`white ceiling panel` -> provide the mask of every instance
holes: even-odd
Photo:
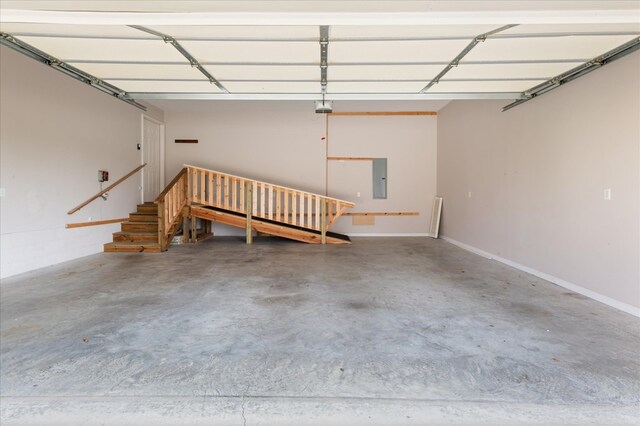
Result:
[[[327,88],[327,93],[417,93],[425,86],[426,82],[329,82]]]
[[[480,25],[444,25],[416,26],[406,25],[404,26],[331,26],[330,31],[330,40],[336,38],[366,38],[389,37],[466,37],[470,39],[480,34],[493,30],[500,26]]]
[[[313,42],[226,42],[194,41],[182,41],[181,45],[201,62],[319,62],[320,54],[319,43]]]
[[[533,80],[531,81],[470,81],[458,82],[442,81],[430,88],[426,93],[489,93],[512,92],[522,92],[541,83],[542,81]]]
[[[573,37],[548,38],[489,39],[483,43],[479,44],[465,56],[462,62],[496,60],[556,60],[579,59],[591,59],[631,40],[633,36],[571,36]]]
[[[437,75],[444,67],[444,65],[420,65],[410,66],[398,65],[394,66],[390,65],[358,66],[344,65],[346,66],[328,66],[328,80],[352,80],[381,79],[416,80],[428,81]]]
[[[320,70],[319,66],[312,65],[308,66],[258,66],[220,65],[208,65],[204,67],[217,79],[236,80],[281,80],[285,81],[302,80],[315,80],[320,81]]]
[[[77,68],[102,79],[134,78],[149,79],[204,79],[204,75],[195,68],[187,64],[173,65],[143,64],[113,64],[91,63],[82,63],[78,64],[74,64]]]
[[[109,25],[76,25],[54,24],[7,23],[1,23],[0,29],[5,32],[17,36],[21,34],[56,35],[74,37],[113,37],[136,38],[145,38],[152,39],[157,38],[152,35],[144,33],[138,30],[123,25],[119,26]]]
[[[25,2],[29,8],[47,10],[79,10],[148,12],[243,12],[248,13],[271,12],[378,12],[386,13],[397,12],[407,12],[416,13],[496,11],[502,12],[511,11],[541,11],[598,9],[609,10],[637,8],[636,1],[605,0],[590,1],[558,0],[551,1],[529,0],[507,1],[502,0],[478,1],[471,0],[461,1],[391,0],[369,1],[321,1],[317,0],[299,1],[240,1],[234,0],[200,1],[194,0],[188,1],[110,0],[73,0],[69,1],[33,0],[2,0],[2,6],[6,8],[25,8]]]
[[[547,79],[553,77],[581,64],[581,62],[575,63],[539,63],[517,64],[482,64],[480,65],[463,63],[458,66],[453,68],[446,74],[445,78],[463,79],[476,78],[537,78]]]
[[[513,27],[500,33],[501,34],[540,34],[569,33],[596,32],[634,32],[640,34],[640,24],[547,24],[543,25],[537,24],[524,24]]]
[[[319,39],[319,28],[316,26],[198,26],[194,25],[192,26],[153,26],[152,29],[171,36],[177,39],[228,38],[254,39],[287,38],[300,38]]]
[[[65,61],[76,60],[99,60],[106,61],[110,60],[133,61],[175,61],[186,62],[185,58],[174,48],[160,40],[126,40],[92,39],[49,38],[33,37],[21,37],[20,39],[57,58]]]
[[[321,88],[320,83],[308,82],[230,82],[220,81],[231,93],[321,93]]]
[[[169,93],[221,93],[221,90],[215,85],[206,80],[200,81],[140,81],[118,80],[107,80],[107,82],[128,92],[146,92]]]
[[[411,62],[442,61],[449,62],[468,44],[468,40],[447,40],[443,41],[390,41],[368,42],[337,42],[329,44],[329,63],[350,62]]]

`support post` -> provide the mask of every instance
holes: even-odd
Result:
[[[182,243],[184,244],[189,242],[189,226],[190,228],[189,221],[189,208],[190,207],[186,206],[183,208],[182,215],[183,221],[182,230],[183,228]]]
[[[190,209],[192,201],[191,189],[189,184],[192,179],[191,172],[189,168],[185,168],[185,173],[183,177],[184,181],[184,191],[185,205],[182,212],[183,218],[183,230],[182,243],[188,243],[190,240],[190,219],[191,221]]]
[[[321,242],[322,244],[326,244],[327,221],[327,200],[326,198],[322,198],[321,209]]]
[[[253,190],[252,182],[246,182],[245,194],[246,224],[246,244],[252,244],[252,226],[251,228],[252,212],[253,208],[252,204],[253,198],[252,194]]]
[[[190,218],[191,238],[191,242],[196,244],[197,240],[197,219],[191,215]]]
[[[157,203],[157,209],[158,231],[158,242],[161,251],[165,251],[165,236],[164,221],[165,223],[164,217],[165,213],[164,212],[164,208],[165,204],[163,200]]]

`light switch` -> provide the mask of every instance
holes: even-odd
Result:
[[[0,197],[5,197],[6,193],[6,189],[4,188],[0,188]]]
[[[468,193],[468,198],[472,198],[472,193],[470,190]]]
[[[611,200],[611,189],[609,188],[605,189],[604,190],[604,200],[608,200],[607,201]]]

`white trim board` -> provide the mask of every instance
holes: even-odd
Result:
[[[499,262],[535,276],[572,291],[637,317],[640,317],[640,308],[633,306],[593,291],[540,271],[528,267],[477,248],[466,244],[445,236],[440,235],[440,238],[458,247],[491,260],[495,260]]]

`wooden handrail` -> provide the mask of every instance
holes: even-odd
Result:
[[[255,182],[259,184],[265,184],[270,186],[274,188],[278,188],[283,190],[290,191],[313,196],[318,196],[318,197],[342,203],[345,207],[352,208],[356,205],[355,204],[347,201],[323,195],[300,190],[270,183],[240,176],[233,175],[226,173],[213,170],[185,164],[184,167],[199,170],[206,172],[213,173],[226,176],[237,179],[248,181]]]
[[[154,201],[154,203],[156,203],[160,202],[171,189],[180,179],[183,175],[187,173],[187,168],[185,167],[180,171],[158,196]]]
[[[122,218],[112,219],[97,221],[86,222],[72,223],[66,224],[65,228],[69,229],[73,228],[93,226],[109,224],[125,222],[125,221],[129,220],[128,216],[127,218]]]
[[[108,187],[99,192],[84,202],[70,210],[67,214],[71,215],[90,203],[104,194],[108,192],[112,189],[146,166],[146,162],[136,168],[120,179]]]

